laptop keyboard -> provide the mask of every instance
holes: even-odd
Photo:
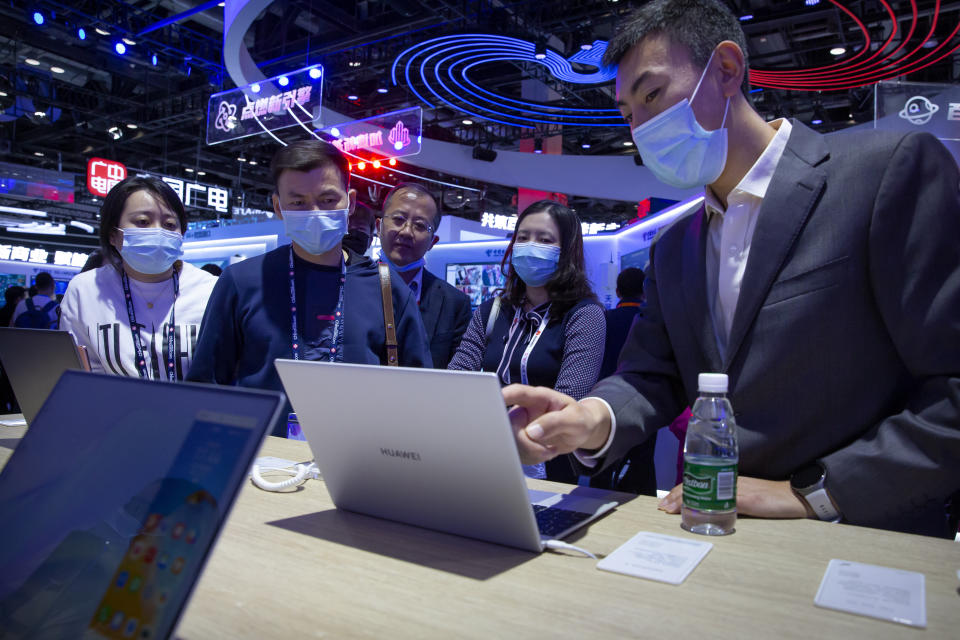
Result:
[[[549,537],[553,537],[558,535],[564,531],[590,518],[593,514],[583,512],[557,508],[534,504],[532,505],[540,533],[544,536]]]

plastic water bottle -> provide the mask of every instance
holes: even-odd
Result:
[[[683,497],[681,526],[690,532],[708,535],[726,535],[734,532],[736,520],[736,494],[739,453],[733,410],[727,397],[728,381],[726,374],[701,373],[698,378],[699,396],[694,405],[687,429],[684,450]]]

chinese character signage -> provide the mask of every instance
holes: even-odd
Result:
[[[318,64],[293,72],[273,77],[263,81],[212,95],[208,102],[206,138],[209,145],[294,126],[300,126],[312,132],[320,125],[323,81],[323,67]]]
[[[88,258],[89,254],[79,252],[61,251],[50,252],[40,247],[29,247],[17,245],[0,244],[0,260],[16,261],[43,264],[47,264],[51,262],[50,258],[53,258],[52,263],[57,266],[82,267]]]
[[[212,210],[225,215],[229,210],[229,190],[225,188],[185,181],[181,179],[165,176],[158,176],[177,193],[186,208],[190,208]]]
[[[91,194],[96,196],[105,197],[110,190],[118,183],[127,177],[127,168],[121,163],[100,158],[89,158],[87,166],[87,187]]]
[[[481,227],[485,227],[510,232],[514,232],[518,217],[484,212],[481,218]],[[620,224],[613,222],[608,223],[594,222],[581,222],[582,235],[594,235],[604,232],[614,231],[620,228]]]
[[[875,117],[874,128],[902,132],[923,131],[933,134],[943,142],[960,163],[960,85],[943,84],[882,81],[876,84]]]
[[[422,107],[412,107],[361,120],[347,122],[324,128],[323,132],[327,133],[336,147],[353,159],[370,160],[401,157],[419,154],[421,150],[422,114]]]

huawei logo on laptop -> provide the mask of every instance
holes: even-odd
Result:
[[[421,461],[420,453],[413,451],[404,451],[386,448],[381,448],[380,450],[381,454],[388,457],[401,458],[417,461]]]

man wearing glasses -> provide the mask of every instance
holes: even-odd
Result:
[[[426,270],[424,255],[440,240],[436,234],[441,218],[437,203],[429,191],[421,184],[408,182],[396,185],[386,195],[383,205],[383,215],[378,221],[382,248],[379,259],[391,265],[394,272],[407,283],[418,303],[429,342],[434,368],[445,368],[455,352],[471,318],[470,300],[466,295]]]

